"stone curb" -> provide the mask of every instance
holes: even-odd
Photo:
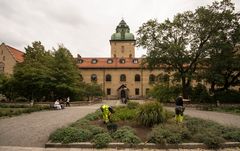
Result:
[[[205,144],[201,143],[189,143],[173,144],[169,144],[163,145],[151,143],[141,143],[137,145],[132,145],[121,143],[109,143],[108,146],[108,148],[117,148],[121,149],[126,148],[132,148],[141,149],[145,148],[152,149],[180,149],[178,148],[185,149],[195,149],[199,148],[206,149],[207,147]],[[46,148],[95,148],[94,144],[90,143],[90,142],[72,143],[67,144],[57,143],[47,142],[45,145]],[[221,148],[240,147],[240,142],[227,142],[220,145],[220,149]]]

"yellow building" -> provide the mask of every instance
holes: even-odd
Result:
[[[0,73],[3,73],[9,75],[13,74],[13,70],[15,65],[16,65],[17,62],[23,62],[24,58],[24,53],[21,51],[7,45],[3,43],[0,46]]]
[[[144,98],[147,94],[152,85],[151,85],[155,80],[156,76],[164,72],[161,70],[156,70],[150,71],[146,69],[141,68],[141,58],[135,58],[135,40],[134,35],[130,32],[130,28],[123,19],[116,28],[116,32],[112,34],[110,42],[111,50],[111,57],[107,58],[86,58],[78,57],[78,66],[82,75],[83,81],[87,83],[95,82],[101,85],[107,99],[117,99],[127,94],[129,98],[134,99]]]

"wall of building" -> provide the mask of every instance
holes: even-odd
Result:
[[[123,58],[121,57],[125,58],[129,58],[131,56],[133,59],[135,56],[135,42],[133,41],[112,41],[110,42],[111,48],[111,55],[112,59],[114,57]]]
[[[126,85],[126,86],[129,90],[128,95],[129,93],[129,97],[133,99],[137,99],[146,97],[147,91],[151,89],[153,85],[149,83],[149,76],[152,74],[156,76],[160,74],[166,73],[162,70],[155,70],[151,71],[146,69],[80,69],[84,82],[89,83],[91,83],[91,77],[92,73],[97,75],[97,83],[101,85],[107,99],[118,99],[119,95],[118,91],[117,90],[122,84]],[[125,73],[126,77],[126,81],[122,82],[121,80],[120,82],[120,75]],[[110,74],[112,78],[111,81],[106,81],[105,77],[106,77],[107,74]],[[136,73],[140,75],[140,81],[135,81],[135,77]],[[107,95],[107,89],[111,89],[111,95]],[[139,89],[139,95],[135,95],[135,89]]]
[[[13,56],[8,50],[6,46],[2,44],[1,46],[0,44],[0,63],[3,64],[4,64],[4,68],[3,72],[6,74],[13,74],[13,69],[16,63],[15,58],[14,60]]]

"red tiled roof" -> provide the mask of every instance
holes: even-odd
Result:
[[[24,60],[24,52],[21,51],[14,48],[10,46],[6,45],[6,46],[13,56],[16,61],[19,62],[23,62]]]
[[[123,59],[121,58],[82,58],[80,59],[84,62],[77,64],[79,68],[141,68],[141,59],[139,58],[123,58],[125,59],[125,63],[120,63],[120,59]],[[108,59],[112,59],[114,61],[111,63],[107,63]],[[92,61],[94,59],[98,60],[97,61],[97,63],[93,64]],[[138,63],[133,63],[133,59],[137,59],[138,61]]]

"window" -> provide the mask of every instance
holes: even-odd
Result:
[[[120,76],[120,80],[121,82],[126,81],[126,75],[125,74],[121,74]]]
[[[80,75],[79,73],[80,81],[83,81],[83,77],[81,73]]]
[[[146,88],[146,96],[150,95],[149,94],[150,89],[148,88]]]
[[[109,74],[107,74],[106,77],[106,81],[113,81],[111,79],[111,75]]]
[[[135,81],[140,81],[140,76],[141,75],[137,74],[135,76]]]
[[[125,59],[120,59],[120,63],[123,64],[125,63]]]
[[[96,64],[97,63],[97,59],[92,59],[92,64]]]
[[[111,89],[109,88],[107,88],[107,95],[111,95]]]
[[[3,62],[0,62],[0,73],[4,73],[4,66],[5,66]]]
[[[97,75],[96,74],[92,74],[91,76],[91,80],[92,82],[96,82],[97,80]]]
[[[113,60],[112,59],[108,59],[107,62],[108,64],[112,64],[113,62]]]
[[[133,63],[136,64],[138,63],[138,59],[133,59]]]
[[[81,64],[82,62],[83,64],[83,60],[82,59],[78,59],[77,62]]]
[[[149,83],[154,83],[155,81],[155,75],[151,74],[149,77]]]
[[[135,95],[139,95],[139,88],[135,88]]]
[[[121,46],[121,52],[124,53],[124,46]]]
[[[5,61],[5,56],[3,56],[3,61]]]

